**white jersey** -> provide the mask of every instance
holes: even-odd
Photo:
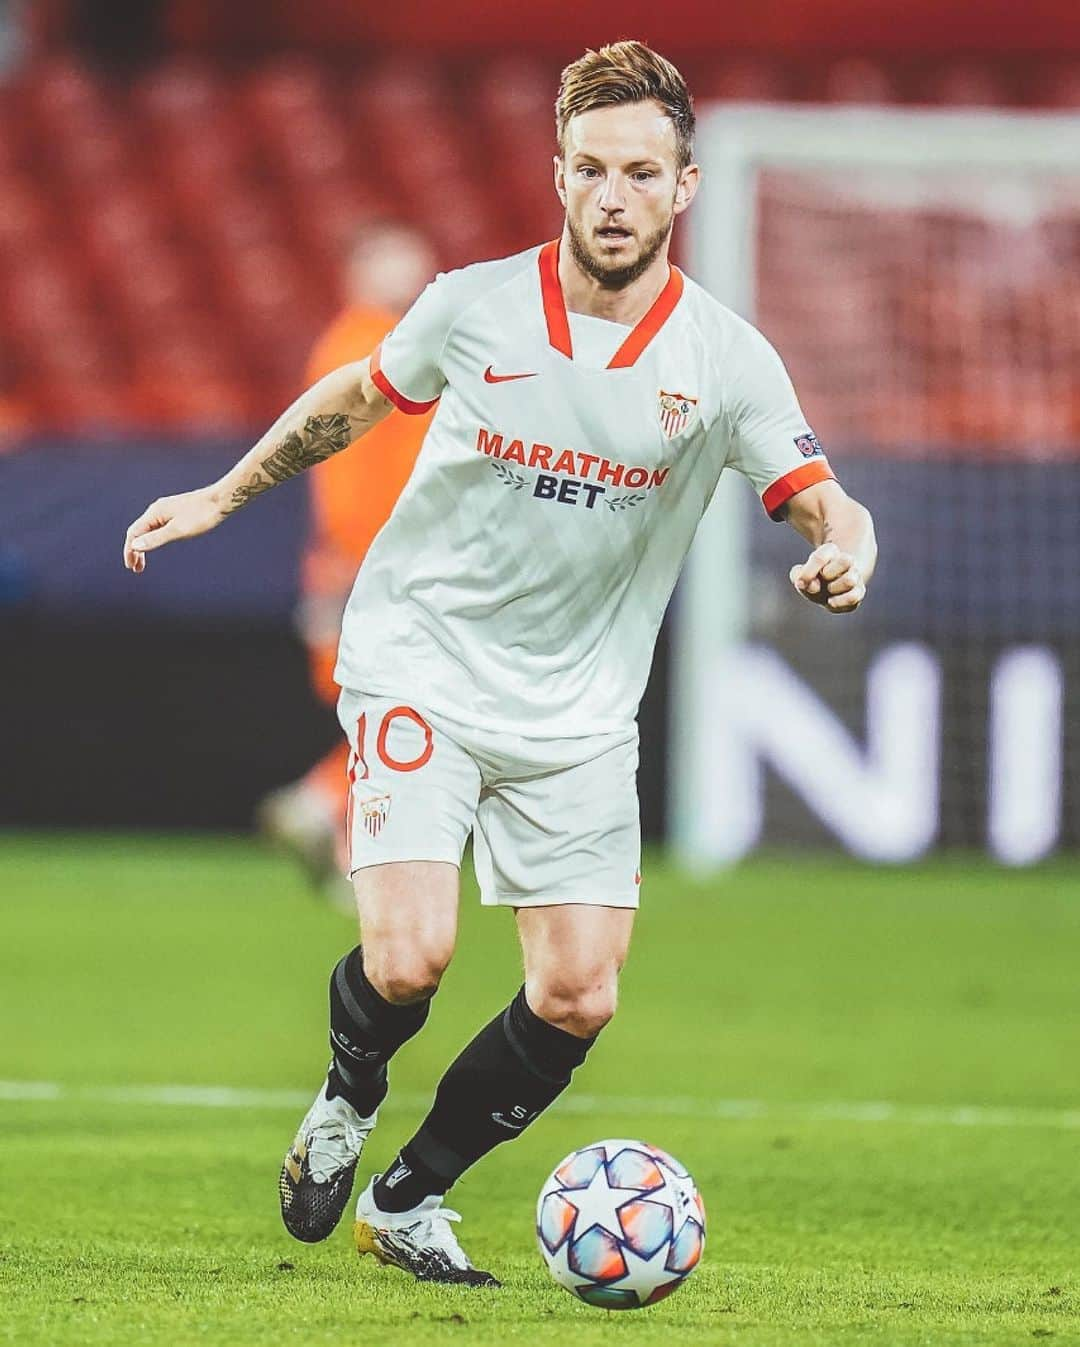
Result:
[[[418,414],[439,403],[410,480],[362,564],[344,617],[336,680],[347,688],[394,696],[410,691],[449,719],[534,738],[573,738],[632,730],[662,616],[703,513],[725,466],[747,476],[774,517],[792,494],[833,475],[803,415],[783,365],[763,336],[673,267],[657,302],[634,328],[567,312],[558,276],[557,242],[517,255],[438,276],[371,357],[375,384],[400,410]]]

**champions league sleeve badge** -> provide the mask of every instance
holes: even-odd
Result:
[[[824,451],[816,436],[812,431],[794,438],[794,442],[796,447],[804,457],[810,457],[823,455]]]
[[[674,393],[660,390],[658,395],[660,423],[665,436],[670,439],[681,433],[688,425],[696,413],[698,399],[679,393]]]

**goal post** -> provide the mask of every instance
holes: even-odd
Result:
[[[1034,861],[1060,845],[1080,847],[1080,746],[1065,742],[1080,709],[1080,216],[1080,117],[1026,113],[752,106],[708,108],[699,119],[700,198],[689,217],[692,272],[713,295],[763,329],[787,363],[805,410],[844,485],[873,509],[882,545],[882,563],[866,607],[853,619],[831,618],[787,593],[786,569],[806,551],[796,535],[767,521],[747,484],[726,472],[699,530],[672,612],[667,834],[679,860],[697,869],[735,861],[759,843],[840,844],[870,859],[912,860],[934,845],[984,847],[1008,862]],[[846,821],[836,795],[859,821]]]

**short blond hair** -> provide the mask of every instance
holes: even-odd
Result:
[[[596,108],[656,100],[671,120],[675,130],[678,167],[680,171],[692,162],[695,116],[692,99],[683,76],[673,64],[641,42],[628,40],[602,46],[598,51],[588,50],[562,72],[556,104],[556,127],[559,146],[562,152],[567,125],[574,116]]]

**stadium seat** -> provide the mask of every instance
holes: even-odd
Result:
[[[15,174],[10,176],[0,176],[0,250],[17,259],[49,235],[51,224],[51,201],[30,175],[24,176]]]
[[[134,86],[132,92],[132,110],[138,116],[142,116],[155,123],[189,128],[212,120],[219,112],[223,97],[221,76],[212,67],[187,59],[179,59],[156,67],[143,76]]]
[[[966,63],[953,63],[934,71],[922,86],[922,101],[956,107],[992,107],[1007,104],[1012,101],[1011,89],[998,73],[986,66]]]
[[[899,90],[895,80],[888,70],[878,62],[857,58],[848,58],[832,63],[826,67],[821,87],[821,95],[824,101],[837,103],[882,104],[899,101]]]
[[[116,180],[112,185],[108,194],[89,197],[82,201],[75,232],[84,244],[86,263],[98,270],[128,271],[131,255],[164,235],[166,220],[146,187],[138,180]]]
[[[252,417],[248,396],[227,351],[194,336],[164,334],[160,339],[148,341],[136,356],[133,373],[138,405],[142,413],[153,422],[186,432],[202,432],[216,428],[241,428],[251,423]]]
[[[144,243],[130,252],[130,266],[109,267],[105,278],[113,293],[117,309],[143,330],[157,323],[167,323],[172,315],[189,311],[198,301],[198,288],[183,255],[177,250],[152,243]]]
[[[257,69],[246,81],[243,97],[250,107],[265,117],[276,119],[285,118],[322,107],[326,96],[326,77],[324,71],[314,60],[298,56],[280,60]]]
[[[738,60],[711,67],[703,71],[698,97],[701,102],[710,99],[735,102],[786,101],[795,96],[786,72],[776,62],[747,60]]]
[[[33,354],[32,373],[26,392],[36,423],[44,429],[74,433],[120,430],[132,420],[122,356],[105,327],[88,315],[82,320],[73,319],[43,335]],[[33,347],[28,342],[23,351],[29,356]]]
[[[1027,92],[1031,103],[1065,111],[1080,109],[1080,63],[1072,63],[1054,67],[1048,71],[1038,70],[1028,83]]]
[[[56,156],[56,165],[69,186],[76,190],[96,195],[106,188],[112,180],[121,178],[134,158],[132,150],[123,137],[113,127],[101,124],[85,127],[80,133],[64,138],[62,151]]]
[[[288,204],[265,187],[246,184],[225,188],[209,198],[189,181],[186,186],[191,236],[202,242],[215,253],[216,259],[223,268],[227,268],[231,259],[252,248],[282,246],[288,217]]]
[[[350,96],[358,110],[377,120],[412,119],[425,112],[433,119],[450,111],[453,103],[439,67],[422,59],[390,55],[356,79]]]
[[[83,272],[59,254],[43,252],[23,258],[19,266],[9,271],[7,279],[7,322],[22,331],[61,330],[73,322],[73,316],[85,311],[89,304],[88,289]]]
[[[78,120],[108,115],[109,97],[102,82],[88,67],[72,56],[59,55],[44,60],[29,68],[22,83],[22,93],[28,104],[42,121],[59,127],[70,126]]]
[[[27,156],[18,110],[12,106],[10,98],[3,97],[6,91],[0,90],[0,181],[7,177],[16,175],[25,165]]]
[[[342,186],[341,190],[326,194],[318,210],[298,212],[293,221],[299,238],[320,267],[320,274],[328,277],[335,296],[339,295],[340,287],[337,272],[357,231],[367,221],[396,218],[400,210],[399,203],[377,184],[367,187],[354,181]]]
[[[542,122],[549,124],[553,121],[552,89],[557,85],[558,71],[550,65],[521,54],[496,57],[482,66],[469,92],[480,114],[492,127],[509,126],[516,130]]]

